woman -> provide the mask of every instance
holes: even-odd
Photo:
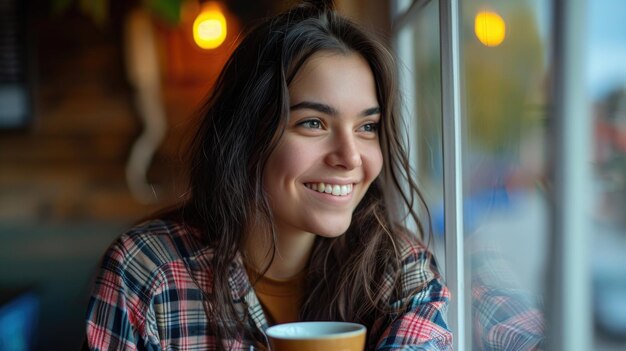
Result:
[[[394,195],[399,195],[407,208],[412,208],[417,189],[408,176],[408,161],[401,145],[392,56],[385,48],[352,23],[333,12],[331,2],[305,2],[259,25],[245,37],[226,65],[208,102],[191,149],[189,198],[180,207],[137,226],[119,238],[107,251],[89,306],[87,320],[87,342],[92,350],[142,349],[147,350],[246,350],[267,345],[264,331],[269,325],[298,320],[343,320],[365,324],[368,329],[368,350],[413,349],[450,350],[451,338],[444,316],[450,294],[441,282],[433,258],[420,241],[397,223]],[[410,192],[403,194],[401,184],[407,184]]]

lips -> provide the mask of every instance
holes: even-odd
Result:
[[[310,189],[316,191],[320,193],[324,193],[336,196],[345,196],[350,195],[353,189],[353,184],[332,184],[320,182],[321,183],[305,183],[305,186]]]

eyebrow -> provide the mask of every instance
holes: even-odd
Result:
[[[290,106],[290,110],[292,111],[300,109],[309,109],[317,111],[328,115],[335,116],[339,114],[336,109],[326,104],[308,101],[304,101],[297,104]],[[381,113],[380,107],[376,106],[363,110],[359,115],[362,117],[379,114]]]

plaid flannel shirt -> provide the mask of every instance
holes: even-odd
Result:
[[[201,244],[198,236],[177,223],[154,220],[133,228],[113,243],[104,256],[88,307],[86,327],[86,342],[90,350],[215,350],[217,340],[209,325],[204,307],[203,294],[211,294],[213,273],[210,266],[213,250]],[[450,292],[441,282],[432,255],[421,246],[407,246],[402,251],[403,263],[400,282],[404,296],[390,299],[392,306],[409,306],[403,313],[378,320],[369,328],[368,350],[451,350],[452,338],[445,317]],[[262,332],[269,326],[262,307],[251,286],[240,257],[232,264],[229,279],[234,304],[243,313],[247,313],[255,329]],[[254,340],[225,340],[232,350],[249,350]],[[392,286],[390,277],[384,281],[391,297]],[[426,286],[416,294],[410,295],[419,286]]]

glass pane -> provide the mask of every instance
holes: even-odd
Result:
[[[626,350],[626,254],[626,174],[626,28],[623,17],[626,12],[626,2],[619,0],[595,0],[587,2],[589,7],[589,36],[587,40],[589,89],[591,95],[594,129],[594,172],[593,177],[594,203],[593,232],[591,240],[594,246],[590,252],[595,253],[591,256],[593,283],[593,303],[596,328],[596,343],[594,350]]]
[[[431,1],[421,8],[411,22],[400,32],[398,45],[401,69],[407,70],[402,90],[408,111],[404,111],[411,120],[412,128],[410,136],[411,156],[417,175],[418,186],[424,197],[431,215],[431,227],[434,240],[430,241],[430,246],[434,251],[440,265],[441,273],[445,272],[445,262],[443,234],[443,193],[441,103],[441,87],[438,1]],[[425,214],[420,218],[427,218]]]
[[[550,2],[535,0],[503,1],[494,0],[462,2],[461,25],[464,118],[464,137],[463,158],[465,254],[466,279],[469,307],[468,322],[471,326],[472,350],[531,350],[541,348],[544,338],[544,308],[541,304],[544,294],[549,225],[544,176],[546,147],[548,57],[550,48],[548,14]]]

